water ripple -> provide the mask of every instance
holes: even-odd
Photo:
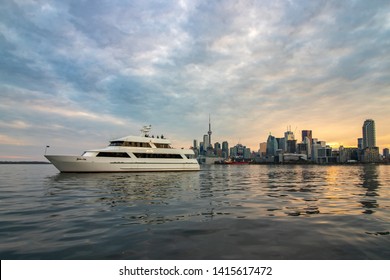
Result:
[[[338,259],[359,258],[390,258],[390,254],[381,249],[390,247],[389,234],[390,214],[390,166],[266,166],[258,165],[236,166],[203,166],[201,172],[165,173],[92,174],[58,174],[51,165],[38,166],[2,166],[0,173],[1,192],[0,253],[2,259],[35,258],[55,258],[72,259],[95,258],[250,258],[277,259],[334,258]]]

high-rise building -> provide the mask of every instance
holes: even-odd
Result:
[[[319,150],[323,148],[326,148],[326,142],[324,141],[320,141],[317,139],[313,139],[313,142],[311,148],[311,160],[314,162],[318,162],[320,156],[324,155],[322,154],[320,154]],[[323,151],[325,151],[324,149]]]
[[[222,142],[222,155],[224,158],[228,158],[229,156],[229,146],[227,141],[223,141],[225,142]]]
[[[278,149],[283,150],[281,151],[285,151],[287,150],[286,146],[287,148],[287,144],[286,141],[284,137],[280,137],[282,138],[275,138],[278,144]]]
[[[260,142],[260,148],[259,146],[260,150],[259,148],[259,153],[261,157],[265,157],[266,155],[267,144],[266,142],[262,142],[261,144]]]
[[[245,146],[244,153],[244,159],[247,160],[251,159],[251,152],[250,148],[246,148]]]
[[[287,143],[287,147],[286,149],[287,153],[296,153],[297,141],[295,140],[287,140],[286,145]]]
[[[214,145],[214,154],[219,157],[222,157],[222,153],[221,144],[218,142],[217,141]]]
[[[199,148],[201,147],[198,147],[198,142],[195,138],[193,141],[193,150],[195,154],[195,157],[198,157],[199,153]]]
[[[238,161],[243,160],[249,160],[251,157],[251,153],[250,149],[245,146],[241,144],[237,144],[237,145],[231,148],[230,149],[230,157],[233,158]]]
[[[364,123],[362,128],[363,136],[363,149],[368,148],[372,148],[376,147],[376,137],[375,124],[374,120],[370,119],[366,119]]]
[[[285,134],[285,139],[286,141],[291,140],[295,140],[294,134],[293,132],[289,130],[290,131],[286,131]]]
[[[203,151],[206,152],[210,145],[209,137],[206,133],[203,137]]]
[[[277,148],[278,150],[278,145],[277,141],[275,137],[271,135],[270,134],[267,140],[267,144],[266,153],[267,156],[275,156],[276,154]]]
[[[205,150],[204,147],[204,142],[200,142],[199,145],[199,154],[203,155]]]
[[[305,143],[298,143],[297,146],[297,153],[300,154],[304,154],[308,156],[309,154],[309,144]]]
[[[363,138],[359,138],[357,139],[358,143],[358,148],[359,150],[363,150]]]
[[[383,154],[384,158],[388,159],[389,157],[390,159],[389,150],[388,148],[384,148],[383,150]]]
[[[302,142],[306,142],[305,141],[306,136],[310,141],[309,142],[310,145],[312,142],[312,130],[302,130]]]
[[[285,144],[284,149],[285,152],[288,152],[288,141],[292,141],[295,140],[294,133],[289,129],[287,129],[289,130],[284,133],[285,139],[284,139]]]
[[[198,149],[198,143],[196,139],[194,139],[193,142],[193,149]]]
[[[313,143],[312,133],[310,129],[310,132],[304,134],[302,130],[302,136],[303,138],[302,143],[306,145],[307,147],[307,151],[306,156],[307,154],[308,158],[311,158],[311,147]]]

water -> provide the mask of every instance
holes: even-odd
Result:
[[[379,165],[337,166],[268,166],[258,165],[236,166],[202,166],[201,172],[163,173],[60,174],[52,165],[0,165],[0,259],[277,259],[390,259],[390,166]]]

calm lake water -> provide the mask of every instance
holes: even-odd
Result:
[[[265,166],[261,165],[231,166],[215,165],[202,167],[201,172],[160,173],[61,174],[51,165],[0,165],[0,259],[276,259],[390,259],[390,166],[365,165],[351,166]]]

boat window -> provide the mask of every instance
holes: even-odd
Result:
[[[127,153],[121,152],[99,152],[97,155],[97,157],[117,157],[126,158],[130,158],[130,157]]]
[[[158,148],[170,148],[169,144],[167,144],[155,143],[155,146]]]
[[[178,158],[182,159],[182,156],[179,154],[160,154],[152,153],[154,154],[146,153],[134,153],[134,155],[138,158]]]
[[[194,157],[194,155],[192,154],[185,154],[185,156],[189,159],[193,159]]]
[[[124,145],[124,141],[111,141],[109,146],[123,146]]]
[[[130,147],[136,147],[151,148],[151,145],[149,143],[143,142],[131,142],[125,141],[123,145],[123,146]]]

